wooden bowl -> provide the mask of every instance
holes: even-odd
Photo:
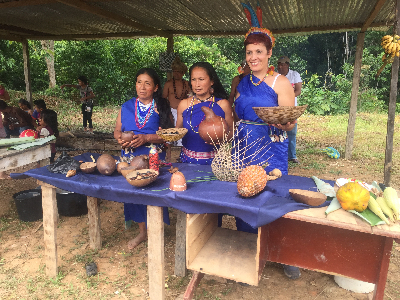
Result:
[[[128,162],[119,162],[117,165],[117,171],[120,175],[121,173],[121,169],[124,168],[125,168],[130,166]]]
[[[157,179],[159,172],[151,169],[143,169],[141,170],[137,170],[130,173],[125,176],[126,180],[132,185],[138,187],[142,187],[147,185],[151,183]]]
[[[85,173],[91,173],[95,171],[96,167],[96,163],[92,162],[85,162],[80,165],[80,167],[81,171]]]
[[[289,193],[293,199],[297,202],[307,204],[311,206],[318,206],[322,204],[326,201],[327,197],[325,194],[318,192],[311,191],[307,190],[297,189],[291,189],[290,188]]]
[[[262,119],[265,123],[270,124],[281,124],[283,125],[289,122],[293,122],[303,114],[306,109],[308,105],[301,106],[287,106],[265,107],[253,107],[253,109],[260,119]]]
[[[167,129],[162,129],[157,131],[156,134],[160,137],[166,141],[170,142],[174,142],[179,140],[185,136],[185,134],[189,131],[185,128],[169,128]]]

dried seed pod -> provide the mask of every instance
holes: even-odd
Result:
[[[278,169],[274,169],[268,173],[268,175],[273,176],[275,176],[279,178],[282,177],[282,172]]]
[[[76,175],[76,170],[69,170],[66,175],[66,177],[71,177],[75,175]]]

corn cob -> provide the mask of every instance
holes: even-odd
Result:
[[[382,197],[378,197],[377,196],[376,201],[380,207],[382,211],[385,215],[389,217],[389,219],[393,222],[395,222],[394,215],[394,213],[391,208],[388,207],[384,198]]]
[[[387,204],[387,206],[393,210],[394,214],[396,220],[399,220],[399,215],[398,200],[398,196],[396,190],[391,187],[386,187],[383,193],[383,196]]]
[[[390,225],[389,221],[387,219],[382,211],[382,210],[376,200],[371,196],[370,197],[368,204],[368,208],[387,224]]]

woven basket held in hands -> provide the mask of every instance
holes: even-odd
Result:
[[[301,106],[287,106],[265,107],[253,107],[253,109],[260,119],[262,119],[265,123],[270,124],[281,124],[283,125],[289,122],[293,122],[303,114],[306,109],[308,105]]]
[[[183,136],[184,138],[185,134],[189,131],[185,128],[169,128],[167,129],[162,129],[157,131],[156,134],[164,140],[170,142],[174,142],[180,140]]]

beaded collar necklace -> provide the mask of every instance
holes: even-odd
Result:
[[[138,105],[139,99],[140,98],[136,98],[135,107],[135,111],[136,111],[135,115],[135,119],[136,125],[138,129],[142,129],[146,124],[150,117],[154,111],[155,103],[154,98],[152,101],[150,107],[146,110],[142,110],[140,107],[140,102]]]
[[[212,94],[211,96],[203,100],[201,99],[196,98],[194,99],[200,102],[206,102],[213,98],[214,97]],[[214,101],[213,99],[212,101]]]
[[[180,97],[177,96],[176,89],[175,80],[176,79],[172,78],[173,82],[173,86],[175,98],[178,100],[181,100],[185,98],[185,94],[187,94],[187,93],[185,86],[185,82],[183,78],[182,81],[182,92]]]
[[[199,127],[200,123],[205,119],[205,114],[202,119],[199,123],[199,124],[193,127],[192,124],[192,116],[193,112],[194,100],[198,100],[202,102],[202,103],[209,100],[211,97],[212,99],[209,104],[208,107],[211,108],[214,106],[215,101],[215,97],[213,96],[211,96],[205,100],[200,100],[196,98],[193,96],[191,103],[191,108],[189,124],[191,128],[194,133],[198,133],[199,132],[194,130],[196,129],[194,128]]]
[[[268,69],[266,74],[263,79],[259,81],[256,83],[253,82],[253,71],[251,71],[250,78],[251,83],[255,86],[259,86],[268,76],[272,76],[274,72],[274,66],[270,66]]]

